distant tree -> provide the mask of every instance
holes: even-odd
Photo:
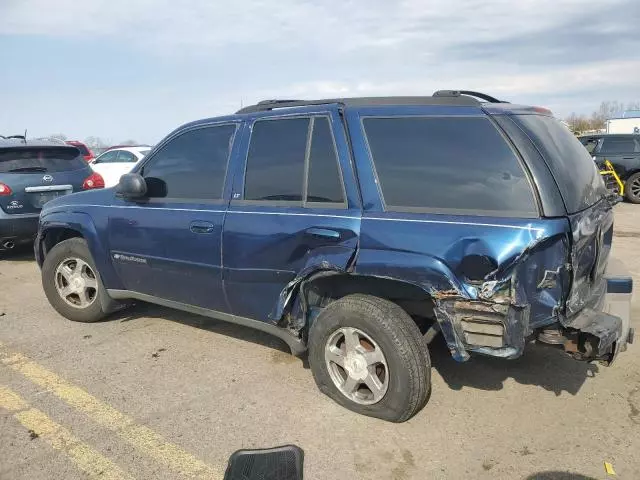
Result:
[[[49,135],[49,138],[56,139],[63,141],[66,141],[68,138],[65,134],[61,133],[55,133],[57,134],[53,134]]]
[[[129,140],[124,140],[118,143],[121,145],[137,145],[138,143],[137,141],[132,139],[127,139]]]
[[[105,142],[102,138],[95,136],[90,136],[86,138],[85,137],[84,143],[92,150],[106,149],[109,146],[107,142]]]
[[[619,114],[625,110],[640,110],[640,101],[631,101],[626,104],[618,101],[608,101],[602,101],[597,111],[593,112],[590,116],[582,115],[578,115],[574,113],[568,116],[565,120],[574,132],[580,132],[603,129],[606,127],[606,121],[611,118]]]

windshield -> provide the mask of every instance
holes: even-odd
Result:
[[[583,144],[559,121],[552,117],[541,115],[514,115],[513,119],[529,136],[542,155],[555,178],[563,198],[568,213],[575,213],[585,209],[596,203],[606,195],[606,189],[603,181],[591,156]]]
[[[78,149],[74,147],[20,147],[0,150],[0,173],[19,173],[42,172],[55,172],[75,170],[85,168],[86,164],[80,155]]]

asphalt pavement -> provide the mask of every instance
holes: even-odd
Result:
[[[443,344],[437,343],[432,350],[433,386],[430,402],[419,414],[404,424],[393,424],[355,414],[336,405],[317,390],[305,361],[291,356],[279,340],[253,330],[143,303],[94,325],[67,322],[48,305],[41,286],[38,268],[28,248],[0,259],[0,479],[172,479],[195,478],[222,479],[228,456],[237,449],[269,447],[293,443],[305,450],[305,479],[417,479],[464,478],[497,479],[614,478],[606,475],[603,462],[610,462],[620,479],[640,479],[640,364],[638,345],[633,345],[610,367],[577,362],[550,348],[532,347],[519,359],[510,361],[479,357],[461,365],[452,360]],[[640,205],[617,205],[614,255],[623,258],[640,290]],[[635,294],[632,311],[638,325],[640,316],[640,294]]]

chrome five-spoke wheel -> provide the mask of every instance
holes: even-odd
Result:
[[[361,330],[350,327],[343,327],[336,330],[329,338],[325,347],[325,362],[331,378],[338,390],[349,399],[361,405],[370,405],[379,402],[388,390],[389,376],[388,366],[384,355],[378,344],[368,335]]]
[[[69,305],[76,308],[86,308],[96,301],[98,288],[98,282],[95,274],[90,265],[80,258],[67,258],[58,264],[58,266],[55,271],[55,276],[54,280],[56,289],[61,298]]]

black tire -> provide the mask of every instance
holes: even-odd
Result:
[[[640,172],[636,172],[628,178],[625,184],[625,196],[628,201],[635,204],[640,204]]]
[[[385,299],[361,294],[354,294],[335,301],[322,310],[310,329],[309,336],[309,362],[316,384],[321,391],[341,405],[355,412],[393,422],[404,422],[421,410],[428,401],[431,386],[430,369],[430,359],[426,342],[414,321],[401,307]],[[376,403],[364,405],[349,398],[341,392],[332,379],[325,358],[325,347],[337,330],[346,327],[356,328],[371,338],[382,349],[388,368],[388,387],[382,398]]]
[[[43,288],[49,302],[58,313],[68,319],[73,321],[89,323],[98,321],[104,318],[111,310],[110,305],[104,305],[106,294],[98,272],[85,240],[81,238],[72,238],[63,241],[54,246],[47,254],[43,263],[41,275]],[[87,263],[95,274],[98,286],[95,300],[85,308],[70,306],[61,296],[58,292],[55,282],[56,270],[60,264],[70,258],[78,258]]]

